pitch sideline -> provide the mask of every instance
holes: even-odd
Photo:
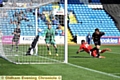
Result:
[[[69,65],[74,67],[79,68],[93,72],[100,73],[98,74],[103,74],[108,76],[116,78],[120,78],[120,76],[118,76],[108,73],[96,70],[84,67],[70,63],[66,63]]]

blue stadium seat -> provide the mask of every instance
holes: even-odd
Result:
[[[90,8],[86,5],[82,4],[78,4],[72,3],[74,4],[68,4],[68,8],[71,12],[72,10],[75,15],[78,23],[74,24],[69,24],[69,27],[73,35],[78,34],[80,35],[78,36],[83,36],[83,35],[85,36],[88,32],[93,33],[95,28],[100,28],[101,31],[104,31],[108,33],[104,36],[119,36],[120,34],[120,33],[117,29],[113,20],[104,10],[95,10],[91,8]],[[93,2],[98,3],[101,1],[99,0],[92,0]],[[111,34],[111,32],[113,33],[117,33],[115,34]],[[60,4],[61,6],[64,4]]]

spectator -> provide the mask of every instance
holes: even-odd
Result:
[[[8,13],[5,11],[3,11],[3,17],[7,18],[8,17]]]
[[[17,17],[19,14],[19,13],[15,11],[14,15],[13,16],[13,17]]]
[[[69,15],[68,13],[67,18],[67,22],[69,28],[69,26],[70,20]]]
[[[91,36],[89,32],[86,37],[86,40],[88,44],[91,44]]]
[[[42,13],[41,18],[45,23],[46,21],[46,17],[44,13]]]
[[[59,20],[58,19],[53,17],[52,22],[53,25],[55,25],[59,24]]]
[[[11,18],[10,20],[10,24],[14,24],[18,25],[18,24],[17,20],[13,20],[13,22]]]
[[[62,36],[66,35],[65,34],[63,29],[61,35]]]
[[[50,20],[51,20],[55,17],[52,13],[51,11],[49,16]]]
[[[58,26],[56,29],[61,30],[63,30],[61,25],[59,23]]]
[[[77,34],[76,34],[71,41],[75,42],[76,44],[77,42]]]

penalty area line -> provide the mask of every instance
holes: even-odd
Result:
[[[108,73],[96,70],[84,67],[76,65],[71,63],[67,63],[68,65],[78,68],[83,69],[89,71],[94,72],[108,76],[116,78],[120,78],[120,76],[118,76]]]
[[[119,51],[118,53],[116,52],[106,52],[108,53],[115,54],[119,54]]]
[[[110,73],[113,74],[120,74],[120,73]]]

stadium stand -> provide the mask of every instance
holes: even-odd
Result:
[[[30,20],[28,21],[22,20],[20,25],[22,33],[21,31],[21,35],[24,36],[35,36],[36,34],[36,30],[35,26],[36,26],[35,22],[35,18],[34,9],[31,13],[28,9],[28,11],[24,9],[19,9],[15,10],[10,10],[6,13],[9,14],[7,18],[0,18],[3,20],[1,24],[3,24],[1,25],[5,27],[2,27],[3,33],[5,35],[11,35],[12,31],[13,33],[14,28],[16,28],[16,25],[12,24],[10,24],[10,18],[12,20],[16,20],[16,18],[12,16],[16,13],[14,12],[20,12],[21,10],[25,13],[26,17]],[[39,13],[41,13],[45,11],[48,12],[46,11],[51,11],[53,6],[52,4],[48,4],[48,5],[40,7],[39,9]],[[43,30],[47,28],[47,24],[46,26],[44,19],[43,21],[39,16],[38,21],[38,27],[42,29]],[[58,34],[56,35],[61,35],[62,34],[62,30],[57,30],[57,32]],[[47,12],[46,14],[45,12],[45,16],[48,21],[49,19]],[[52,25],[55,30],[58,26],[59,25]],[[9,29],[10,27],[12,29]],[[8,26],[9,28],[7,28]]]
[[[87,36],[85,35],[89,32],[91,33],[93,32],[95,28],[99,28],[102,31],[106,32],[106,35],[104,36],[120,36],[119,31],[116,27],[114,22],[112,18],[105,12],[105,10],[98,7],[96,8],[90,8],[87,4],[83,4],[78,1],[80,0],[77,0],[73,2],[70,0],[69,0],[68,5],[68,10],[73,12],[77,19],[77,22],[79,23],[73,24],[69,24],[69,28],[72,33],[73,36],[77,35],[76,34],[80,36]],[[99,0],[92,0],[92,2],[100,3],[99,2],[101,1]],[[63,6],[61,2],[60,6]]]
[[[106,35],[104,36],[120,36],[119,30],[117,29],[115,24],[114,21],[110,15],[106,13],[104,9],[98,6],[97,8],[91,5],[90,7],[88,4],[84,4],[83,2],[80,2],[80,0],[74,0],[76,1],[70,0],[68,0],[68,9],[69,13],[73,13],[69,15],[70,19],[70,22],[68,27],[69,31],[70,29],[69,36],[71,31],[72,36],[75,36],[77,34],[79,36],[86,36],[88,32],[92,33],[93,32],[95,28],[100,28],[100,30],[106,32]],[[19,12],[21,10],[27,15],[27,18],[31,21],[22,21],[20,27],[21,25],[21,31],[22,31],[21,35],[24,36],[34,36],[36,34],[35,31],[35,15],[33,15],[33,12],[25,12],[27,11],[23,9],[18,9],[17,11]],[[8,23],[11,22],[8,20],[13,19],[13,15],[15,12],[15,10],[13,10],[11,11],[6,12],[11,15],[8,15],[8,18],[3,18],[5,19],[0,18],[4,21],[2,21],[2,26],[5,26],[3,27],[2,28],[4,35],[10,35],[13,31],[16,26],[13,24]],[[61,2],[60,1],[59,5],[55,3],[56,4],[50,4],[43,6],[39,8],[39,12],[41,13],[45,11],[49,11],[49,12],[53,10],[53,8],[59,8],[65,6],[62,4],[63,2],[63,0],[61,0]],[[44,21],[40,18],[38,18],[38,27],[44,30],[47,26]],[[101,1],[99,0],[91,0],[92,3],[98,3]],[[50,18],[49,18],[47,13],[45,13],[46,18],[49,22],[50,20]],[[57,25],[53,25],[53,28],[55,29],[59,26]],[[62,30],[58,31],[58,35],[61,35],[62,31],[60,31]],[[10,27],[12,29],[10,29],[6,27]],[[71,40],[71,35],[70,38]]]
[[[112,17],[115,22],[116,25],[119,30],[120,30],[120,21],[119,23],[120,19],[119,17],[120,11],[119,12],[120,5],[120,1],[118,0],[108,0],[110,1],[106,0],[101,0],[101,2],[106,12]]]

